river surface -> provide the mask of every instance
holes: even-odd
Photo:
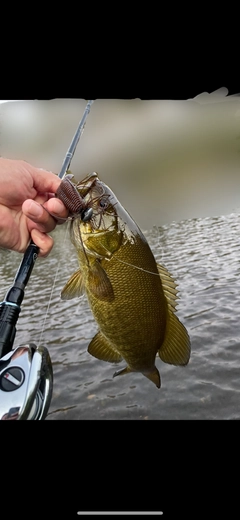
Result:
[[[161,375],[162,386],[159,390],[141,374],[129,374],[112,379],[116,365],[94,359],[87,351],[88,343],[97,331],[97,325],[93,318],[85,297],[78,300],[64,301],[60,300],[60,291],[70,276],[78,267],[75,250],[70,242],[68,224],[60,225],[52,234],[55,239],[54,248],[48,258],[37,260],[26,289],[18,324],[15,346],[31,341],[47,347],[53,363],[54,381],[53,396],[46,420],[97,420],[118,419],[133,420],[240,419],[240,329],[239,324],[240,302],[240,211],[228,215],[184,220],[143,230],[158,262],[167,267],[178,283],[179,295],[177,314],[189,332],[192,350],[189,364],[185,367],[177,367],[165,364],[157,357],[156,363]],[[22,255],[0,249],[0,288],[1,300],[12,284]],[[124,361],[117,368],[125,366]]]

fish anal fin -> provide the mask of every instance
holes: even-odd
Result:
[[[121,361],[122,361],[122,356],[114,349],[110,343],[101,332],[98,332],[91,341],[88,347],[88,352],[94,357],[101,360],[109,362],[113,362],[117,363]]]
[[[173,312],[169,311],[166,325],[166,329],[164,341],[158,352],[159,356],[165,363],[182,366],[187,365],[190,358],[191,348],[190,339],[187,330],[177,317]]]
[[[114,294],[112,285],[105,271],[101,265],[99,261],[95,261],[89,268],[88,273],[88,287],[91,292],[97,299],[110,302],[114,300]]]
[[[67,300],[81,297],[84,293],[84,286],[83,281],[82,274],[80,269],[78,269],[70,278],[64,287],[61,292],[61,299],[63,300]]]

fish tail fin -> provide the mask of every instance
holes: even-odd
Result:
[[[188,333],[186,329],[175,314],[169,310],[168,315],[166,327],[166,331],[164,341],[161,347],[158,352],[160,358],[166,363],[170,364],[183,366],[187,365],[190,358],[191,348],[190,339]]]
[[[147,372],[143,372],[141,373],[151,381],[159,388],[161,387],[161,380],[159,372],[157,368],[155,366],[151,371]],[[119,375],[123,375],[132,372],[136,372],[133,370],[128,366],[125,367],[125,368],[118,371],[113,374],[113,377],[115,377]]]

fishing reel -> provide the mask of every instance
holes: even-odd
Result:
[[[16,326],[21,308],[21,304],[24,297],[24,292],[38,254],[38,248],[34,243],[30,243],[24,255],[16,275],[13,285],[8,291],[4,299],[0,304],[0,420],[43,420],[46,416],[51,401],[53,385],[53,375],[51,359],[47,349],[44,347],[38,347],[33,343],[14,348],[13,345],[16,334]]]
[[[45,347],[37,347],[31,342],[30,344],[16,347],[0,359],[0,420],[44,420],[50,405],[52,395],[53,379],[52,363],[48,351]]]

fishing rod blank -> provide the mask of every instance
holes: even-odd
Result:
[[[76,149],[79,140],[82,134],[85,125],[86,119],[90,111],[90,108],[94,100],[90,100],[87,104],[81,121],[80,122],[71,144],[66,155],[60,172],[58,176],[61,180],[63,178],[66,172],[69,168],[71,161]]]

